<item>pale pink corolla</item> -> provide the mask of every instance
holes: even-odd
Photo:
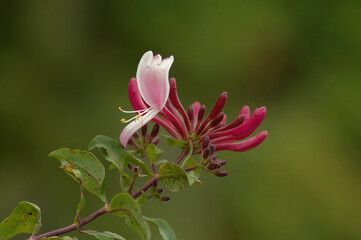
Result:
[[[154,56],[152,52],[148,50],[142,57],[137,68],[136,79],[137,86],[140,94],[145,103],[149,106],[142,109],[135,109],[138,111],[128,111],[138,113],[134,120],[127,125],[120,134],[120,141],[123,146],[126,147],[127,143],[134,133],[144,125],[153,119],[164,107],[168,99],[170,89],[169,82],[169,70],[174,60],[173,56],[162,60],[161,56],[159,54]],[[134,79],[130,80],[134,82]]]

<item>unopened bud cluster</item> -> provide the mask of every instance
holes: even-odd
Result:
[[[216,176],[221,177],[227,176],[228,172],[219,169],[227,163],[227,162],[228,161],[219,159],[217,154],[214,152],[216,152],[216,148],[210,141],[209,137],[207,135],[203,141],[201,147],[201,161],[200,163],[204,166],[207,171],[212,173]]]
[[[140,134],[137,132],[134,133],[132,137],[129,141],[128,144],[132,146],[133,148],[142,153],[144,153],[145,150],[149,144],[152,144],[157,145],[160,141],[160,139],[158,135],[159,131],[159,125],[157,124],[154,125],[150,133],[148,133],[148,124],[145,124],[140,130]]]

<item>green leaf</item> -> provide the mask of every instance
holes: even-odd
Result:
[[[169,162],[162,164],[159,169],[159,174],[158,176],[159,180],[163,182],[170,190],[174,192],[178,192],[182,190],[188,186],[188,180],[186,172],[179,166],[173,163]]]
[[[158,228],[161,235],[164,240],[177,240],[177,239],[174,232],[170,226],[165,220],[157,218],[150,218],[143,216],[143,219],[156,225]]]
[[[187,172],[188,181],[190,186],[193,186],[198,187],[202,185],[202,183],[199,179],[199,178],[201,174],[201,168],[198,167],[197,169],[190,171],[192,172]],[[187,162],[187,168],[191,168],[200,165],[192,158],[190,158]]]
[[[127,240],[118,234],[107,231],[103,232],[98,232],[90,230],[86,231],[82,231],[82,233],[83,233],[94,236],[96,238],[100,240]]]
[[[95,149],[93,148],[98,148],[102,150],[102,153],[105,159],[106,160],[114,164],[118,169],[123,170],[126,168],[126,163],[124,159],[126,153],[125,152],[119,141],[109,137],[101,135],[99,135],[94,138],[93,138],[89,144],[88,149],[89,151]]]
[[[137,232],[141,235],[143,239],[150,240],[150,230],[148,225],[142,218],[140,206],[138,204],[129,194],[125,193],[120,193],[113,197],[110,203],[109,207],[113,215],[125,218],[125,221],[128,226]]]
[[[127,163],[130,163],[136,166],[139,166],[144,174],[151,175],[149,176],[153,175],[148,168],[148,167],[142,160],[137,158],[131,154],[129,153],[125,155],[125,159]]]
[[[65,172],[78,182],[79,182],[90,192],[100,197],[101,201],[105,201],[104,189],[104,185],[105,171],[104,167],[98,159],[91,153],[86,151],[78,150],[71,150],[67,148],[61,148],[50,153],[49,156],[57,158],[61,162],[61,166],[65,171]]]
[[[139,206],[143,206],[147,200],[147,196],[143,191],[141,194],[136,200]]]
[[[132,181],[131,177],[128,175],[121,175],[120,178],[120,180],[122,192],[128,192],[129,189]]]
[[[164,136],[167,138],[167,142],[169,146],[173,147],[176,146],[180,146],[182,148],[186,148],[186,146],[183,141],[178,140],[173,138],[169,136]]]
[[[157,160],[155,163],[156,166],[160,165],[164,163],[169,162],[168,160],[164,159],[159,159],[161,160]]]
[[[199,166],[199,164],[192,158],[190,158],[187,162],[187,168],[191,168],[197,166]],[[197,178],[199,178],[201,174],[201,168],[199,167],[198,168],[192,171]]]
[[[146,149],[146,152],[149,159],[151,163],[155,163],[155,162],[164,152],[164,151],[158,148],[153,144],[149,144]]]
[[[194,185],[196,187],[198,187],[202,185],[202,183],[196,176],[193,171],[185,173],[187,174],[187,175],[189,186],[193,186]]]
[[[23,233],[36,233],[41,226],[41,213],[40,208],[36,205],[28,202],[22,201],[17,206],[9,216],[0,223],[0,239],[3,240],[8,239],[18,234]]]

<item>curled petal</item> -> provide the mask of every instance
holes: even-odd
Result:
[[[256,147],[257,146],[263,142],[267,136],[267,131],[262,131],[264,132],[259,133],[251,138],[244,141],[232,143],[216,143],[215,146],[217,150],[217,151],[224,150],[229,150],[233,151],[240,152],[246,151]]]
[[[133,121],[126,126],[123,130],[120,135],[120,142],[125,148],[129,140],[133,135],[134,133],[151,120],[159,113],[159,109],[151,109],[139,119]]]
[[[153,56],[152,52],[148,50],[142,57],[139,63],[136,76],[137,81],[140,93],[143,99],[149,106],[159,108],[163,108],[167,101],[169,94],[169,89],[170,89],[168,77],[170,68],[174,60],[173,56],[162,61],[160,55]]]

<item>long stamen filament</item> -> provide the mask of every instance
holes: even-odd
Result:
[[[119,106],[119,110],[125,113],[139,113],[137,114],[142,113],[144,113],[149,111],[149,109],[146,109],[134,111],[130,111],[124,110],[120,107]]]
[[[137,115],[127,120],[123,118],[121,120],[122,123],[127,123],[133,120],[137,121],[138,120],[140,119],[142,122],[142,126],[143,124],[143,118],[142,118],[144,114],[151,110],[151,108],[141,110],[133,111],[128,111],[124,110],[120,107],[119,106],[119,110],[125,113],[137,113]]]

